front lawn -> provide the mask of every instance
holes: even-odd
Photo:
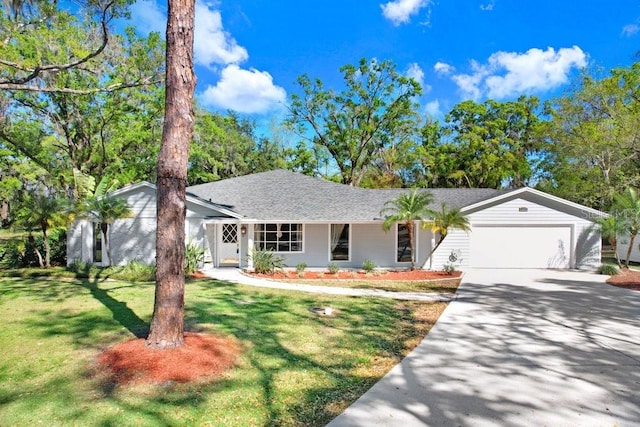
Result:
[[[172,383],[149,386],[116,387],[94,375],[96,356],[104,349],[121,341],[145,336],[152,311],[154,287],[152,283],[139,284],[84,279],[0,278],[0,391],[0,425],[94,426],[253,425],[324,425],[364,392],[420,341],[445,307],[445,303],[402,302],[372,298],[337,297],[244,287],[211,280],[198,280],[187,283],[186,308],[187,330],[234,336],[244,349],[235,368],[214,382],[188,385]],[[332,306],[338,314],[334,317],[320,317],[309,309],[319,306]]]

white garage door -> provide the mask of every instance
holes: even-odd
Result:
[[[472,267],[483,268],[569,268],[571,253],[571,226],[530,226],[522,227],[518,226],[504,227],[482,226],[474,226],[470,234],[471,244],[471,256],[470,263]]]

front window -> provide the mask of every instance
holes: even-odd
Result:
[[[397,224],[397,262],[411,262],[411,248],[409,238],[409,234],[408,227],[404,224]]]
[[[255,247],[260,250],[268,250],[276,252],[303,252],[303,224],[270,224],[256,224],[254,237]]]
[[[349,261],[349,224],[331,224],[330,233],[331,257],[332,261]]]

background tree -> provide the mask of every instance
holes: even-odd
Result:
[[[154,78],[144,72],[131,74],[120,81],[108,80],[98,81],[94,87],[74,87],[65,84],[65,77],[70,73],[82,72],[87,75],[100,75],[104,53],[111,46],[118,45],[113,43],[110,25],[114,19],[127,17],[127,6],[133,1],[129,0],[91,0],[74,2],[74,8],[62,8],[57,1],[27,0],[25,1],[5,1],[0,4],[0,89],[7,91],[31,91],[39,93],[51,92],[81,94],[103,91],[112,91],[151,83]]]
[[[549,105],[550,120],[546,150],[549,154],[545,163],[546,177],[538,183],[538,188],[556,195],[606,211],[613,204],[614,194],[623,192],[628,187],[637,187],[640,183],[640,116],[640,62],[629,67],[613,69],[608,76],[599,79],[584,73],[570,92]]]
[[[54,196],[48,196],[37,191],[32,191],[23,201],[17,214],[15,225],[26,229],[29,234],[29,241],[32,245],[38,257],[40,267],[48,268],[51,266],[50,255],[49,231],[54,228],[66,225],[68,219],[65,200]],[[44,260],[37,247],[33,238],[32,232],[38,228],[42,234],[45,254],[44,255]]]
[[[427,258],[425,262],[425,267],[426,264],[447,236],[450,229],[454,228],[464,231],[470,231],[470,225],[467,217],[457,208],[448,209],[445,203],[442,203],[440,210],[430,211],[431,219],[423,224],[425,228],[430,228],[433,233],[438,235],[438,239]]]
[[[617,215],[613,214],[606,217],[596,219],[596,222],[599,226],[602,238],[608,241],[614,251],[614,253],[618,266],[622,266],[618,253],[618,237],[626,233],[626,224]]]
[[[381,216],[384,216],[383,229],[388,232],[394,224],[401,223],[407,227],[411,252],[411,270],[415,270],[415,222],[420,221],[424,221],[430,214],[429,206],[433,201],[433,197],[431,193],[424,191],[419,191],[415,188],[411,192],[402,194],[395,199],[386,202],[384,207],[380,213]]]
[[[193,37],[195,6],[195,0],[169,0],[168,17],[166,33],[166,73],[165,116],[160,153],[158,159],[157,174],[156,288],[153,314],[149,335],[146,341],[147,345],[156,348],[172,348],[181,346],[184,342],[184,286],[186,191],[189,144],[192,138],[194,117],[193,108],[193,98],[196,81],[193,68]]]
[[[346,89],[338,93],[332,90],[326,90],[319,79],[312,80],[306,75],[300,76],[297,81],[303,92],[302,96],[293,94],[287,122],[304,140],[308,140],[314,148],[324,151],[331,162],[331,167],[337,168],[342,183],[360,187],[363,178],[381,151],[392,145],[413,137],[417,121],[416,104],[414,98],[422,93],[421,87],[415,80],[403,76],[396,72],[395,67],[391,62],[361,59],[357,66],[346,65],[341,68]]]
[[[108,92],[94,92],[83,94],[74,94],[63,92],[12,91],[5,95],[4,109],[0,110],[0,144],[25,157],[47,171],[63,190],[70,191],[73,185],[72,171],[76,169],[97,179],[105,175],[116,175],[124,182],[152,178],[154,174],[154,161],[149,161],[157,152],[157,137],[162,109],[160,85],[154,84]],[[89,74],[84,69],[69,70],[65,73],[48,76],[47,82],[57,87],[80,88],[97,87],[104,82],[124,80],[132,75],[141,73],[141,67],[154,76],[162,70],[162,44],[157,33],[141,40],[128,30],[125,36],[114,36],[111,43],[103,50],[101,66],[94,67],[95,74]],[[68,37],[84,37],[81,28],[74,27]]]
[[[422,144],[417,148],[419,168],[414,174],[418,182],[427,186],[448,187],[479,187],[488,188],[521,187],[528,184],[535,174],[538,155],[541,125],[537,112],[539,101],[534,97],[520,97],[517,101],[501,102],[489,100],[481,104],[471,101],[465,101],[457,105],[447,114],[443,126],[428,120],[421,130]]]

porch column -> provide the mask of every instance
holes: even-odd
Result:
[[[247,270],[253,270],[253,260],[254,238],[254,224],[247,224]]]

